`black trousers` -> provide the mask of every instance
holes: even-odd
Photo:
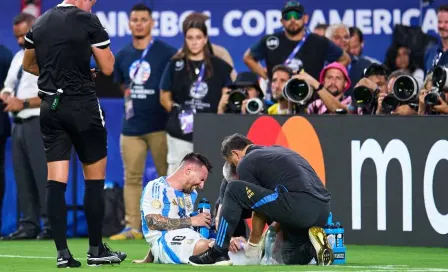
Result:
[[[5,154],[6,138],[0,137],[0,233],[1,235],[2,223],[2,213],[3,201],[5,190]]]
[[[284,264],[308,264],[311,260],[313,256],[313,249],[308,234],[308,229],[313,226],[325,226],[330,210],[330,203],[321,201],[306,193],[300,192],[289,192],[283,187],[277,187],[275,191],[270,190],[244,181],[233,181],[228,184],[223,201],[221,211],[220,225],[218,226],[215,247],[219,250],[227,250],[230,239],[240,219],[243,210],[251,209],[266,216],[269,221],[274,221],[280,223],[283,234],[284,240],[282,251],[282,256]]]

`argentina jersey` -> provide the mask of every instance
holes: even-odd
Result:
[[[158,214],[171,219],[178,219],[188,217],[194,212],[194,204],[197,198],[197,192],[193,191],[191,194],[187,194],[181,191],[176,190],[169,185],[166,180],[166,176],[162,176],[149,182],[145,187],[143,191],[140,203],[140,207],[142,224],[142,232],[147,242],[151,245],[162,237],[163,238],[167,231],[150,230],[144,217],[150,214]]]

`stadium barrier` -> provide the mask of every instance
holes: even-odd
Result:
[[[345,240],[347,244],[358,244],[445,247],[448,243],[448,200],[445,196],[448,191],[447,171],[448,149],[446,118],[442,117],[340,116],[252,116],[200,114],[195,117],[194,142],[195,151],[208,155],[215,167],[205,186],[204,195],[212,201],[216,199],[222,175],[221,169],[224,161],[220,154],[220,146],[224,137],[233,133],[240,133],[248,136],[254,143],[267,145],[278,144],[288,147],[303,155],[311,164],[332,194],[332,204],[333,220],[341,222],[345,229]]]

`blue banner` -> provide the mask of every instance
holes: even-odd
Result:
[[[98,0],[94,10],[111,37],[112,50],[116,52],[131,41],[130,31],[128,27],[129,12],[133,5],[140,2],[147,4],[153,11],[155,26],[152,34],[177,47],[181,47],[183,42],[181,27],[184,18],[193,11],[202,12],[210,16],[209,27],[210,40],[228,49],[234,60],[237,71],[243,71],[248,69],[241,60],[245,51],[265,34],[269,34],[281,29],[281,9],[286,1],[230,0],[203,1],[199,0],[182,1],[178,0],[148,0],[144,1]],[[419,0],[395,1],[380,0],[376,1],[363,1],[347,0],[339,1],[325,0],[317,1],[306,0],[301,1],[310,17],[308,26],[312,29],[318,24],[323,23],[332,24],[342,22],[349,26],[357,26],[362,30],[365,36],[365,43],[364,54],[383,61],[386,50],[391,41],[394,24],[415,25],[421,25],[424,32],[434,33],[437,29],[437,16],[434,8],[440,1],[427,7],[420,9],[421,4]],[[20,1],[3,1],[0,19],[0,34],[1,42],[14,51],[18,49],[12,31],[12,19],[20,9]],[[58,4],[62,0],[42,0],[42,6],[43,12]]]

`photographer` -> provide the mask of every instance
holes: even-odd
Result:
[[[352,98],[352,102],[348,107],[349,113],[368,114],[376,114],[378,95],[380,93],[387,93],[387,79],[389,75],[389,71],[384,65],[380,64],[372,63],[365,71],[363,77],[356,85],[351,96]]]
[[[441,115],[448,114],[448,105],[446,101],[448,101],[448,82],[447,78],[448,74],[448,67],[440,66],[436,66],[433,73],[428,74],[425,83],[424,89],[420,91],[419,98],[419,102],[418,115]]]
[[[410,99],[413,101],[401,102],[399,101],[394,93],[394,87],[396,83],[396,79],[400,77],[400,78],[405,77],[411,78],[412,77],[411,73],[405,70],[396,70],[390,74],[388,78],[387,89],[387,93],[380,92],[378,95],[377,104],[378,106],[376,112],[377,115],[383,114],[406,115],[413,115],[417,114],[417,97]],[[418,88],[418,84],[416,87]]]
[[[320,82],[329,93],[333,95],[335,99],[341,103],[343,108],[347,110],[348,106],[351,102],[351,97],[344,97],[344,93],[349,89],[351,85],[351,81],[349,77],[347,69],[342,65],[335,62],[328,65],[321,71],[320,78]],[[335,111],[329,111],[327,107],[327,103],[331,105],[332,101],[318,99],[309,104],[308,109],[308,114],[327,114]]]
[[[218,106],[218,114],[230,113],[253,114],[265,113],[267,108],[266,103],[263,99],[264,95],[259,85],[257,75],[251,72],[243,72],[238,74],[236,80],[225,88]]]
[[[271,86],[273,98],[278,102],[268,108],[268,114],[271,115],[290,114],[289,107],[289,102],[283,95],[283,90],[285,85],[291,78],[293,74],[292,70],[288,67],[284,65],[276,65],[273,69],[273,73]]]

